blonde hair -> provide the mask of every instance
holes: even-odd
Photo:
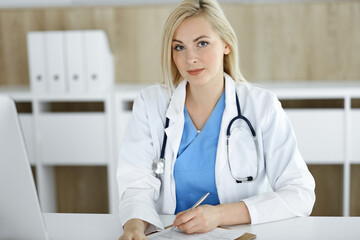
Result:
[[[236,34],[224,14],[219,4],[214,0],[183,0],[173,11],[169,16],[164,27],[162,39],[162,44],[161,63],[164,81],[169,88],[169,90],[173,90],[176,85],[183,79],[172,59],[172,43],[174,34],[176,30],[182,23],[186,19],[191,17],[202,16],[207,19],[223,41],[230,46],[230,53],[224,56],[224,71],[232,77],[235,82],[244,82],[246,81],[239,69],[238,54],[237,46],[238,46]]]

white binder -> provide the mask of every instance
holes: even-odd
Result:
[[[61,31],[49,31],[45,33],[45,44],[47,64],[48,69],[47,74],[47,78],[49,81],[49,93],[65,93],[67,90],[67,85],[65,68],[64,43],[64,33]]]
[[[27,35],[28,60],[29,67],[30,81],[31,90],[36,93],[46,93],[48,90],[48,82],[46,78],[47,76],[46,70],[47,68],[46,64],[45,41],[45,36],[43,32],[29,32]]]
[[[69,85],[69,93],[84,93],[86,88],[85,83],[86,83],[85,78],[84,64],[85,60],[84,51],[84,44],[83,31],[65,31],[65,39],[66,59],[67,77]]]
[[[107,90],[112,85],[114,81],[113,76],[113,56],[110,50],[109,44],[107,40],[107,37],[105,32],[101,30],[88,30],[84,32],[85,48],[85,55],[86,77],[88,92],[99,92]]]
[[[110,89],[114,82],[114,58],[111,52],[108,40],[105,32],[101,30],[87,30],[83,31],[62,31],[30,32],[28,36],[29,65],[31,88],[34,92],[55,94],[58,93],[99,93]]]

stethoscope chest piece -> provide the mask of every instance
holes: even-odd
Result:
[[[165,159],[163,158],[159,158],[155,160],[154,160],[152,165],[152,169],[155,174],[160,175],[158,174],[162,174],[164,173]]]

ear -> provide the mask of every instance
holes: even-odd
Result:
[[[224,55],[228,55],[229,54],[231,49],[229,45],[227,44],[226,43],[224,51]]]

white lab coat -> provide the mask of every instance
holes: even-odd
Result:
[[[236,84],[229,75],[225,74],[225,102],[226,106],[223,115],[217,149],[215,172],[216,184],[220,204],[242,201],[247,205],[250,215],[252,224],[263,223],[298,216],[305,216],[310,214],[315,200],[314,188],[315,182],[298,150],[295,136],[290,122],[275,95],[267,91],[246,83]],[[139,218],[155,226],[162,228],[162,222],[157,214],[174,214],[176,206],[175,184],[173,173],[174,165],[181,139],[184,125],[184,107],[186,91],[186,79],[175,88],[170,102],[169,92],[163,85],[155,85],[142,90],[134,101],[133,112],[126,131],[120,150],[117,174],[120,201],[119,212],[122,225],[132,218]],[[236,183],[230,172],[227,159],[226,146],[226,129],[231,119],[237,115],[235,88],[239,98],[242,114],[249,119],[257,134],[261,158],[258,176],[254,181],[246,183]],[[165,171],[160,180],[154,176],[152,169],[153,160],[159,158],[162,144],[166,117],[170,119],[169,126],[165,131],[168,138],[165,153]],[[257,158],[242,163],[252,174],[256,173]]]

